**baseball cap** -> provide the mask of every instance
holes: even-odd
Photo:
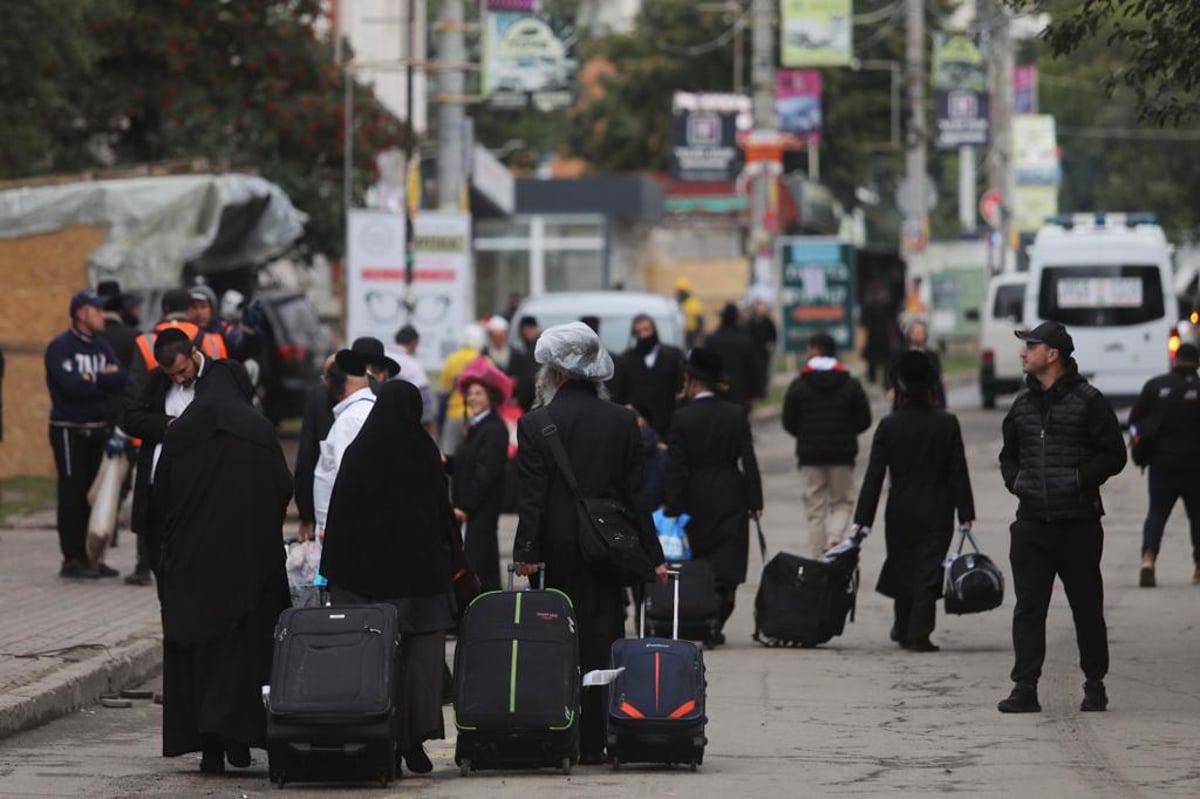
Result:
[[[80,308],[87,306],[91,306],[103,309],[105,301],[99,294],[89,289],[85,289],[78,292],[73,296],[70,302],[70,316],[74,317]]]
[[[1074,348],[1073,341],[1066,329],[1061,323],[1046,321],[1029,330],[1020,330],[1014,331],[1015,336],[1023,341],[1035,343],[1044,343],[1047,347],[1058,350],[1064,358],[1073,354]]]

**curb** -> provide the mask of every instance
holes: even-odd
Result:
[[[158,673],[162,666],[162,641],[157,637],[141,638],[125,645],[114,647],[107,652],[78,663],[67,665],[44,678],[9,691],[0,697],[0,739],[7,737],[76,711],[97,702],[102,695],[113,693],[145,681]]]

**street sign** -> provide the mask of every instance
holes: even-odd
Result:
[[[990,227],[997,227],[999,220],[999,216],[1002,200],[1002,196],[999,190],[993,189],[986,192],[982,197],[979,204],[979,211],[982,218]]]
[[[818,332],[826,332],[832,336],[839,350],[848,351],[854,348],[855,270],[855,251],[853,246],[831,238],[811,237],[782,237],[776,240],[777,259],[781,269],[781,295],[784,352],[804,353],[810,336]]]

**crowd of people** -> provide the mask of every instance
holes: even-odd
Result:
[[[748,565],[749,526],[765,507],[749,418],[752,402],[766,394],[774,332],[765,303],[756,303],[746,324],[735,305],[721,310],[719,327],[685,351],[660,340],[652,317],[634,317],[629,349],[612,357],[589,325],[577,321],[541,330],[533,317],[519,318],[516,340],[500,314],[467,329],[439,375],[439,397],[416,357],[420,335],[406,325],[391,345],[366,337],[331,355],[308,395],[294,470],[287,470],[275,431],[254,407],[252,383],[241,361],[254,351],[255,329],[213,324],[214,294],[202,287],[166,293],[160,322],[148,333],[122,337],[105,314],[112,299],[84,290],[70,300],[70,327],[47,347],[46,366],[52,401],[50,436],[59,475],[58,525],[64,578],[115,576],[85,549],[89,486],[107,447],[136,453],[132,530],[138,534],[138,565],[129,582],[158,585],[164,623],[164,755],[200,751],[206,773],[249,763],[249,748],[264,745],[265,723],[258,687],[268,682],[273,621],[302,588],[321,587],[335,603],[387,602],[397,607],[401,634],[399,759],[415,774],[432,769],[422,742],[443,736],[441,706],[446,691],[445,642],[475,592],[500,588],[499,516],[507,509],[518,514],[513,553],[516,573],[529,576],[544,565],[544,583],[568,593],[576,609],[583,669],[603,668],[625,625],[625,586],[580,558],[576,494],[615,501],[630,510],[655,579],[665,580],[667,567],[650,512],[687,516],[691,555],[712,565],[721,612],[706,644],[720,646]],[[886,560],[876,588],[895,602],[891,638],[910,651],[931,652],[942,565],[956,522],[969,527],[976,513],[960,429],[946,405],[941,370],[920,323],[908,326],[908,348],[884,373],[895,407],[876,427],[861,489],[853,492],[857,439],[873,422],[864,388],[839,359],[831,336],[816,333],[783,402],[782,425],[796,440],[812,557],[819,557],[853,529],[865,536],[873,525],[885,477],[891,479],[885,514]],[[1070,335],[1061,325],[1047,323],[1020,334],[1027,385],[1005,416],[1000,460],[1005,486],[1019,498],[1011,553],[1015,589],[1013,693],[999,705],[1003,712],[1036,712],[1051,585],[1061,576],[1075,617],[1085,681],[1084,711],[1106,708],[1107,639],[1102,607],[1100,486],[1125,466],[1125,444],[1110,404],[1077,372]],[[1196,466],[1197,382],[1195,349],[1181,348],[1175,370],[1145,391],[1132,419],[1158,442],[1150,461],[1151,512],[1146,522],[1142,584],[1151,584],[1166,514],[1180,495],[1188,507],[1200,580]],[[602,692],[584,691],[581,737],[583,763],[604,760]],[[281,544],[284,514],[294,492],[304,556],[290,560]],[[550,430],[562,443],[574,478],[566,479],[547,440]],[[215,596],[210,587],[218,572],[224,589]]]

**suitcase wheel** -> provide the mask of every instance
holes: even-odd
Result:
[[[461,777],[468,777],[471,771],[471,764],[470,760],[464,759],[459,764],[459,773]]]
[[[564,776],[569,776],[571,772],[572,768],[571,760],[569,756],[564,756],[561,761],[561,769]]]
[[[694,758],[689,762],[690,771],[695,773],[698,769],[698,761]]]

